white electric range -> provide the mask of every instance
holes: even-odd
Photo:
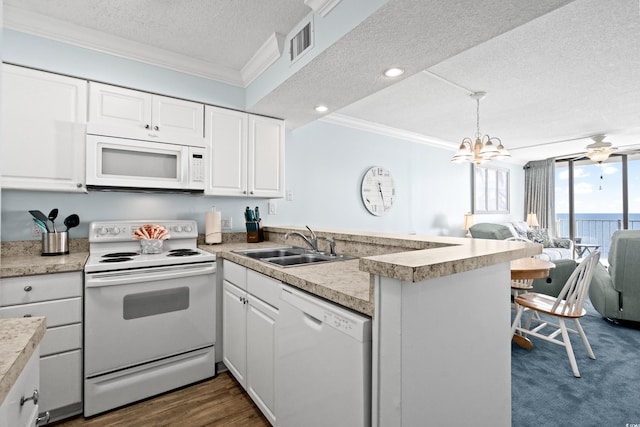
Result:
[[[134,221],[93,221],[89,227],[90,254],[85,267],[84,328],[84,416],[90,416],[195,382],[215,376],[215,313],[216,301],[215,276],[216,272],[215,255],[197,248],[197,222],[188,220],[138,220]],[[169,238],[164,241],[162,252],[157,254],[143,254],[139,240],[133,238],[133,231],[144,224],[162,225],[169,233]]]

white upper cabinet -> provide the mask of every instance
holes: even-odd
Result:
[[[206,179],[205,194],[224,196],[241,196],[275,198],[284,197],[284,121],[211,106],[205,108],[205,136],[208,152],[209,165]]]
[[[87,92],[87,81],[11,65],[2,64],[2,124],[0,152],[0,167],[2,172],[1,187],[7,189],[85,192],[85,139],[87,112],[86,104]]]
[[[204,105],[197,103],[104,84],[91,82],[89,100],[89,121],[87,127],[87,132],[93,134],[195,146],[204,146]]]
[[[249,115],[249,124],[248,147],[249,156],[248,173],[248,191],[250,196],[276,198],[284,196],[284,122],[280,120],[258,116]]]

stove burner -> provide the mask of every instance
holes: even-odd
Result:
[[[103,258],[117,258],[130,257],[139,255],[139,253],[137,252],[116,252],[114,253],[110,253],[102,255]]]
[[[193,249],[172,249],[174,250],[170,250],[167,256],[180,257],[184,256],[188,256],[199,255],[199,254],[200,253]]]
[[[127,257],[108,257],[110,258],[105,258],[99,261],[101,263],[112,263],[129,261],[133,260],[133,258]]]

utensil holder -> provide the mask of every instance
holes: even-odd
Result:
[[[60,255],[69,254],[68,241],[68,231],[62,231],[60,232],[50,232],[42,234],[42,256],[53,256]]]

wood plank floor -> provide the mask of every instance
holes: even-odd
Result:
[[[119,409],[87,419],[80,416],[55,423],[50,425],[57,427],[76,427],[80,426],[95,427],[132,427],[151,426],[155,427],[172,426],[189,427],[234,426],[266,427],[270,425],[242,388],[228,372],[222,372],[212,379],[174,391]]]

